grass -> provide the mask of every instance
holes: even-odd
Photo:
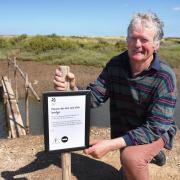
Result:
[[[28,60],[39,61],[49,64],[63,64],[67,65],[74,64],[78,64],[98,66],[104,66],[109,59],[125,50],[126,46],[125,37],[94,37],[74,36],[70,37],[58,36],[55,34],[44,36],[39,35],[35,36],[28,36],[24,34],[19,36],[0,36],[0,59],[5,59],[9,55],[15,55],[19,59],[26,61]],[[180,38],[165,38],[162,43],[159,53],[160,58],[164,59],[170,66],[175,67],[180,66]]]
[[[179,67],[180,65],[180,44],[178,43],[174,43],[173,41],[171,42],[167,42],[161,46],[161,48],[159,50],[159,57],[167,62],[171,67],[176,68],[174,67]]]

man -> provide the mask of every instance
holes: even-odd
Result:
[[[111,138],[111,140],[93,140],[89,143],[93,145],[84,151],[84,152],[96,158],[100,158],[110,151],[119,149],[121,153],[120,157],[123,169],[123,172],[128,180],[145,180],[149,179],[148,168],[148,163],[153,162],[158,165],[163,165],[165,162],[165,157],[162,148],[170,149],[172,148],[173,138],[176,133],[176,127],[173,118],[176,101],[176,78],[171,68],[167,65],[159,60],[157,55],[157,51],[160,45],[160,41],[163,37],[163,24],[159,18],[153,13],[136,13],[130,23],[128,28],[127,39],[127,44],[128,50],[117,56],[112,58],[107,64],[95,82],[87,87],[92,93],[92,107],[98,106],[109,98],[110,98]],[[54,85],[57,90],[65,90],[64,78],[61,75],[61,71],[57,68],[54,79]],[[77,89],[75,82],[74,74],[69,73],[70,85],[72,89]]]

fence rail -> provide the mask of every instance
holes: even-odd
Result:
[[[13,65],[14,67],[14,78],[15,80],[17,79],[17,75],[16,71],[18,70],[21,76],[25,81],[27,87],[30,88],[31,91],[37,100],[40,101],[40,99],[38,95],[34,89],[31,84],[28,80],[28,76],[26,72],[25,74],[17,64],[16,61],[16,57],[13,58],[13,61],[12,59],[8,57],[8,76],[9,78],[10,70],[10,65]],[[17,87],[17,81],[15,81],[15,87]]]
[[[23,72],[21,68],[18,65],[16,59],[16,57],[10,58],[11,57],[7,57],[8,63],[8,79],[10,79],[10,70],[11,72],[13,71],[15,83],[15,97],[17,102],[18,100],[18,78],[17,74],[18,72],[24,81],[25,87],[25,112],[26,118],[25,116],[26,120],[26,133],[29,134],[29,123],[30,125],[29,118],[29,89],[37,101],[40,101],[40,98],[32,86],[33,85],[29,82],[28,78],[28,74]]]

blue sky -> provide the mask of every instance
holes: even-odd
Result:
[[[173,36],[180,37],[180,0],[136,0],[66,0],[2,0],[0,3],[0,35],[27,34],[29,35],[44,34],[42,35],[55,33],[59,35],[74,35],[81,36],[85,35],[90,36],[126,36],[127,27],[132,16],[136,12],[144,12],[148,11],[155,12],[163,21],[165,25],[164,30],[166,37]]]

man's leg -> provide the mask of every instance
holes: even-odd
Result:
[[[123,170],[125,173],[127,180],[148,180],[149,178],[148,164],[153,158],[153,157],[157,155],[164,146],[164,143],[162,139],[160,139],[150,144],[141,145],[133,146],[128,146],[121,150],[121,163],[123,167]]]

